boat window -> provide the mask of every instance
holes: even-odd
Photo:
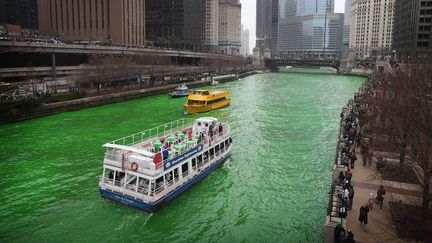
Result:
[[[149,182],[149,180],[144,178],[140,178],[139,176],[138,183],[138,192],[146,192],[148,188]]]
[[[224,142],[220,143],[220,149],[223,150],[224,148],[224,143],[222,143]]]
[[[194,94],[199,95],[209,95],[209,92],[207,91],[194,91],[193,95]]]
[[[189,168],[188,169],[189,165],[188,167],[189,163],[184,163],[182,166],[182,173],[183,173],[187,172]]]
[[[203,159],[204,157],[204,162],[207,162],[208,158],[208,151],[204,152]]]
[[[201,126],[201,122],[199,122],[198,121],[197,126]]]
[[[170,172],[166,174],[165,173],[165,177],[166,183],[167,183],[171,182],[173,178],[172,173],[172,171]]]
[[[214,148],[210,149],[209,153],[211,157],[212,156],[214,155]]]
[[[163,178],[162,176],[156,179],[155,190],[158,191],[162,190],[163,188]]]
[[[174,180],[176,180],[177,181],[179,177],[178,170],[178,168],[174,169]]]
[[[197,157],[198,161],[198,163],[201,163],[203,161],[203,157],[202,154]]]
[[[196,158],[193,158],[192,161],[192,167],[195,167],[196,165]]]
[[[227,97],[222,97],[224,98],[221,98],[213,100],[208,101],[207,104],[213,104],[221,102],[227,99],[225,98]]]
[[[200,101],[192,100],[188,100],[188,105],[205,105],[205,101]]]
[[[104,176],[107,180],[108,179],[112,180],[114,176],[114,171],[110,169],[106,168],[104,168]]]

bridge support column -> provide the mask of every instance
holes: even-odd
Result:
[[[55,82],[56,80],[56,58],[55,53],[52,53],[52,78]]]

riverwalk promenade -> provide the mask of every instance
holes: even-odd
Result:
[[[420,185],[387,180],[383,179],[377,169],[376,162],[378,157],[385,158],[388,163],[398,163],[398,161],[389,159],[389,153],[378,151],[373,151],[372,163],[363,163],[363,157],[360,151],[361,145],[357,146],[355,133],[360,130],[360,122],[352,100],[351,100],[341,113],[341,126],[333,174],[332,193],[329,204],[329,215],[328,215],[325,230],[325,242],[353,242],[347,241],[346,237],[342,240],[336,230],[339,226],[343,227],[346,232],[351,231],[354,236],[355,242],[410,242],[398,236],[394,219],[405,212],[399,212],[397,207],[391,208],[390,203],[397,204],[402,201],[406,205],[421,206],[422,190]],[[384,196],[383,207],[380,209],[375,201],[368,214],[367,227],[363,227],[359,219],[361,207],[369,202],[370,193],[375,197],[381,185],[384,186],[386,193]],[[349,179],[352,189],[348,187],[347,174],[352,174],[347,171],[349,166],[353,175]],[[355,154],[357,159],[353,166],[350,160],[353,156],[349,153]],[[349,201],[344,191],[346,187],[350,195]]]
[[[362,165],[363,158],[359,150],[355,150],[358,160],[353,170],[352,184],[355,192],[352,209],[348,211],[347,217],[346,228],[352,231],[355,237],[355,242],[409,242],[398,237],[396,232],[389,202],[397,202],[403,198],[404,204],[421,205],[421,189],[419,185],[383,180],[377,171],[374,162],[371,167]],[[373,209],[368,213],[368,224],[366,232],[362,227],[359,220],[359,210],[362,205],[368,202],[370,193],[376,194],[381,184],[385,187],[386,192],[382,209],[379,209],[378,205],[374,205]]]

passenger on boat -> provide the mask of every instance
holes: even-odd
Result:
[[[219,133],[222,133],[223,131],[223,124],[220,122],[219,121],[218,127]]]
[[[213,132],[214,126],[212,124],[210,124],[209,129],[209,134],[211,140],[213,136]]]
[[[164,148],[162,153],[163,155],[163,160],[169,159],[168,158],[168,149]]]
[[[169,173],[165,175],[165,179],[168,181],[171,181],[172,178],[170,177],[172,177],[171,174],[172,173]]]

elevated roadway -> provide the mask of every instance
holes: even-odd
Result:
[[[0,53],[8,52],[29,53],[52,53],[75,54],[85,54],[89,55],[93,54],[110,55],[134,55],[157,56],[177,57],[196,58],[231,60],[238,58],[238,56],[224,55],[220,54],[197,52],[177,50],[165,49],[139,48],[135,47],[105,46],[70,44],[35,43],[6,41],[0,41]]]

